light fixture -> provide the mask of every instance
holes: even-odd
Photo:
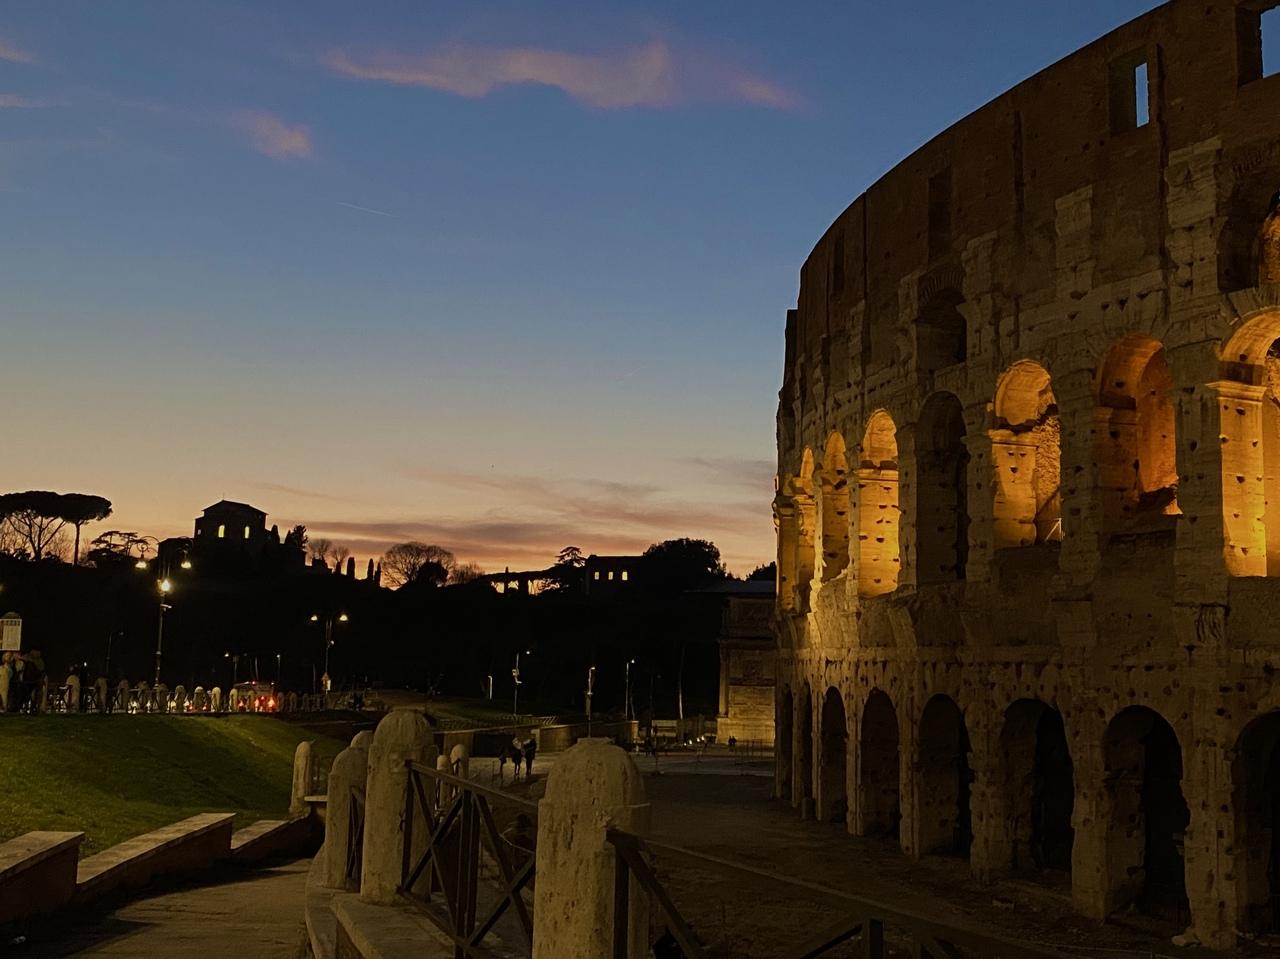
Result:
[[[190,570],[192,567],[192,562],[188,559],[184,559],[181,563],[181,568],[185,570]]]
[[[168,593],[173,589],[171,581],[167,578],[160,581],[159,586],[160,591],[163,595]]]
[[[318,614],[312,614],[310,618],[310,621],[314,622],[318,622],[319,618]]]
[[[350,617],[345,613],[341,613],[338,618],[339,622],[348,622]]]
[[[136,569],[145,570],[148,566],[147,561],[143,558],[139,558],[135,565]]]

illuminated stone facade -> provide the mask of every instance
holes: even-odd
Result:
[[[1240,931],[1274,928],[1280,820],[1280,362],[1280,224],[1272,199],[1280,187],[1280,76],[1263,77],[1260,31],[1266,3],[1174,0],[1033,77],[947,130],[884,176],[838,218],[803,265],[798,307],[787,315],[785,373],[778,414],[778,790],[799,806],[859,834],[892,834],[913,857],[943,851],[967,855],[978,878],[1069,868],[1076,908],[1099,919],[1131,903],[1185,922],[1204,942],[1229,947]]]

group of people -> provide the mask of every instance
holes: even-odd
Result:
[[[26,653],[7,651],[0,655],[0,712],[38,712],[47,701],[48,691],[48,681],[46,668],[40,650],[33,650]]]
[[[505,773],[505,767],[508,761],[513,765],[513,781],[519,780],[522,763],[524,768],[526,780],[530,778],[537,748],[536,738],[532,736],[525,740],[521,740],[517,734],[512,739],[508,749],[499,756],[499,778],[502,779]]]

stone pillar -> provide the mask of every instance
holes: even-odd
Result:
[[[899,563],[896,579],[896,587],[915,587],[919,581],[918,571],[919,559],[918,553],[921,486],[917,450],[917,431],[914,424],[912,429],[898,429],[896,435],[898,450],[898,482],[896,486],[898,526],[898,549]]]
[[[1092,369],[1080,369],[1054,378],[1053,390],[1059,406],[1061,525],[1064,532],[1059,566],[1072,584],[1085,584],[1093,580],[1101,563],[1101,546],[1104,522],[1098,488],[1099,450],[1096,438],[1100,413],[1104,430],[1108,411],[1100,410],[1096,401]]]
[[[899,801],[901,817],[899,839],[903,852],[910,857],[917,859],[921,857],[921,805],[920,786],[923,768],[919,753],[919,712],[915,696],[904,692],[899,703],[895,703],[898,708],[900,762],[899,767]]]
[[[967,506],[969,515],[968,536],[969,540],[965,572],[966,583],[983,583],[990,580],[994,546],[993,505],[994,488],[993,445],[988,428],[989,424],[988,403],[984,402],[967,407],[964,412],[966,431],[964,441],[969,457],[967,473]]]
[[[455,743],[449,751],[449,760],[452,774],[463,779],[469,778],[469,761],[470,755],[469,748],[463,743]]]
[[[420,712],[411,708],[397,708],[388,713],[378,724],[369,748],[363,866],[361,880],[361,899],[370,903],[389,904],[395,902],[401,878],[406,833],[405,806],[408,777],[406,762],[410,760],[435,768],[435,749],[430,725]],[[424,827],[419,822],[415,837],[421,840]]]
[[[307,811],[306,797],[309,793],[313,779],[314,762],[312,741],[303,741],[298,744],[294,754],[290,805],[289,810],[291,815],[301,815]]]
[[[348,849],[351,839],[351,817],[354,789],[365,789],[368,775],[368,749],[363,743],[358,747],[354,739],[352,744],[335,758],[329,774],[325,814],[324,857],[324,885],[330,888],[341,889],[348,887],[346,873]]]
[[[611,959],[613,954],[616,853],[605,837],[608,827],[643,835],[648,829],[650,812],[639,771],[625,752],[601,739],[583,739],[564,753],[549,773],[545,796],[539,804],[534,925],[534,959]],[[648,897],[634,880],[630,883],[628,956],[637,959],[650,955],[648,936]]]
[[[1216,396],[1221,459],[1220,480],[1225,561],[1229,574],[1237,576],[1265,576],[1267,572],[1267,538],[1264,517],[1266,509],[1263,450],[1258,438],[1263,436],[1262,411],[1263,386],[1253,386],[1227,381],[1208,384]]]
[[[785,611],[795,609],[795,599],[797,570],[796,563],[796,553],[798,542],[798,525],[797,512],[791,501],[779,495],[774,502],[775,523],[777,528],[778,596],[779,608]]]
[[[1108,797],[1103,752],[1103,731],[1099,729],[1093,742],[1087,743],[1079,736],[1072,736],[1073,771],[1075,791],[1072,819],[1074,834],[1072,850],[1072,897],[1075,910],[1088,918],[1102,921],[1109,914],[1112,896],[1108,843],[1110,828],[1111,805]]]
[[[1246,865],[1242,857],[1236,862],[1234,815],[1237,811],[1228,752],[1210,740],[1200,748],[1183,751],[1187,761],[1182,787],[1190,812],[1190,822],[1184,838],[1184,868],[1191,918],[1187,934],[1212,949],[1230,950],[1236,946],[1236,930],[1239,913],[1239,878],[1236,870]]]
[[[974,776],[970,793],[971,826],[973,835],[970,857],[971,872],[980,882],[989,882],[1008,873],[1012,858],[1013,840],[1019,823],[1012,821],[1012,811],[1008,807],[1004,765],[1001,761],[1001,733],[987,718],[974,716],[978,720],[969,729],[971,748],[969,763]],[[1019,756],[1016,761],[1027,771],[1027,780],[1034,766],[1034,755],[1029,757]],[[1034,750],[1034,737],[1031,741]]]

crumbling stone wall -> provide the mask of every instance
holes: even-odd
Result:
[[[779,790],[864,834],[892,834],[915,857],[941,849],[967,856],[977,877],[1069,865],[1077,909],[1098,919],[1132,902],[1154,910],[1186,900],[1193,934],[1219,948],[1270,924],[1269,844],[1280,831],[1280,501],[1280,407],[1272,385],[1280,316],[1271,197],[1280,189],[1280,76],[1262,78],[1256,2],[1173,0],[1024,82],[935,138],[854,200],[803,264],[797,308],[787,314],[785,371],[778,412]],[[1147,66],[1149,122],[1140,125],[1132,88],[1136,64]]]

